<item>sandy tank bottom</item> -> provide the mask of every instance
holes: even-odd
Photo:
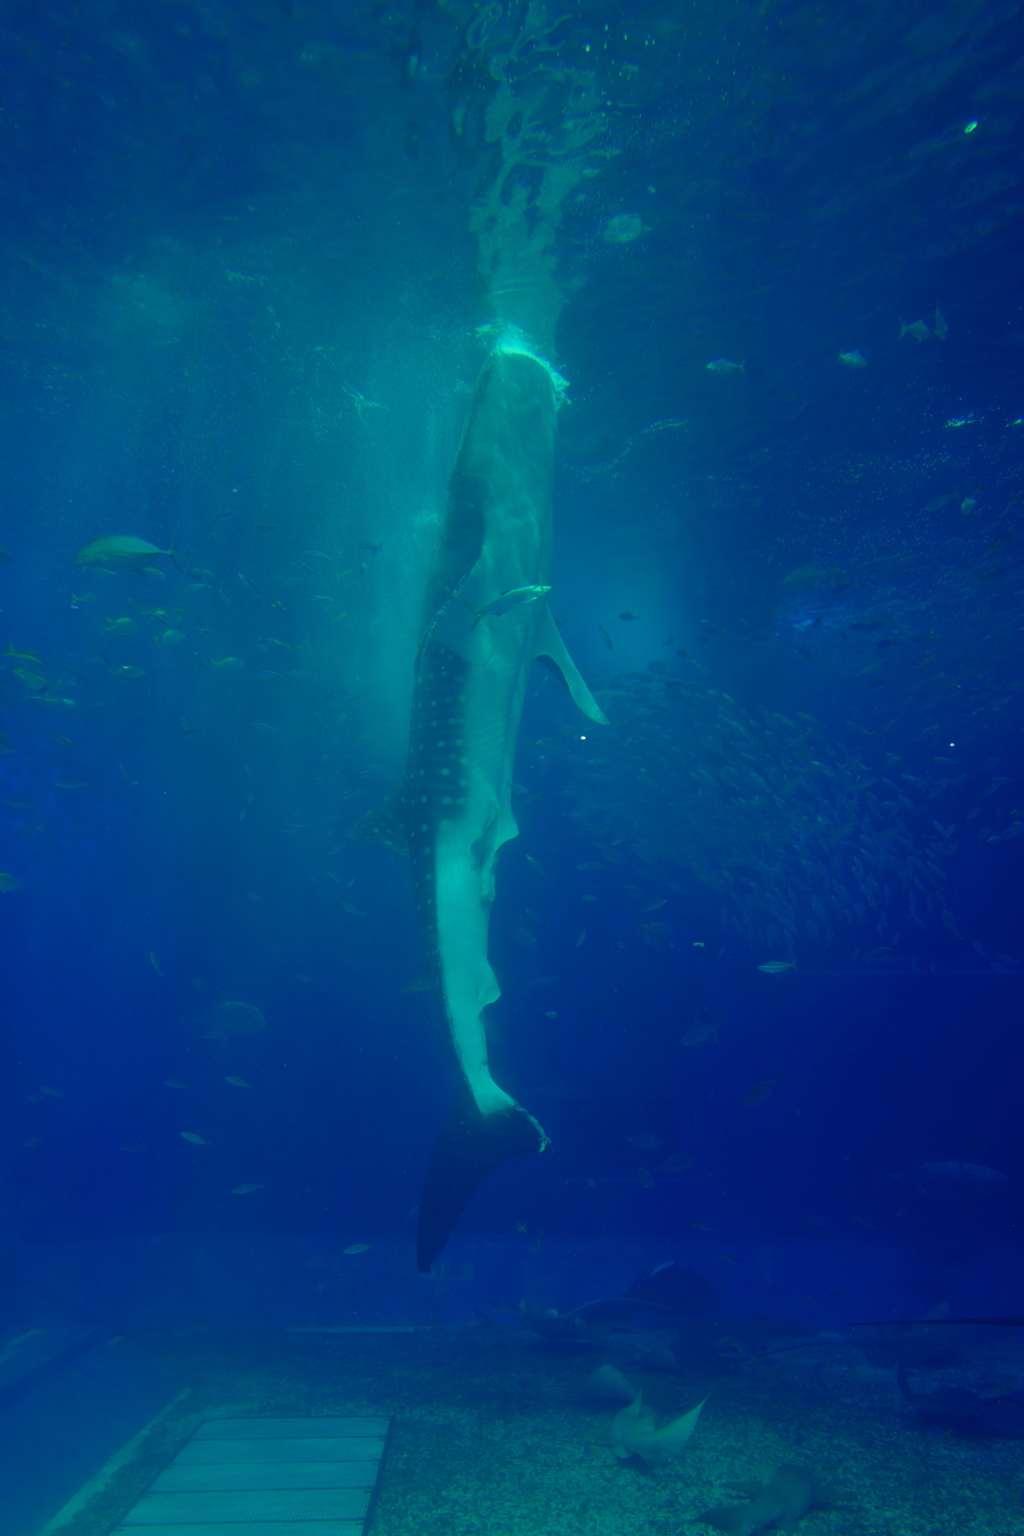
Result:
[[[668,1536],[711,1529],[691,1522],[708,1507],[743,1501],[736,1489],[788,1461],[806,1466],[835,1491],[841,1507],[812,1510],[799,1524],[805,1536],[1024,1536],[1024,1442],[970,1440],[918,1425],[897,1390],[892,1372],[825,1355],[811,1361],[785,1356],[722,1366],[709,1362],[681,1374],[654,1374],[631,1368],[628,1340],[613,1340],[611,1354],[560,1355],[516,1328],[484,1327],[391,1335],[292,1335],[268,1332],[155,1332],[127,1338],[115,1347],[191,1389],[186,1399],[145,1438],[134,1458],[62,1530],[62,1536],[107,1536],[206,1416],[389,1415],[393,1424],[372,1516],[372,1536]],[[586,1401],[586,1377],[607,1358],[625,1370],[660,1415],[673,1417],[710,1395],[688,1449],[660,1466],[617,1462],[610,1447],[611,1407]]]

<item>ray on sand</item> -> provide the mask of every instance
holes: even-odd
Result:
[[[435,989],[463,1078],[455,1106],[430,1155],[420,1209],[416,1254],[421,1271],[429,1270],[475,1190],[499,1163],[513,1154],[545,1151],[549,1140],[538,1122],[495,1082],[490,1072],[482,1011],[501,994],[488,958],[488,926],[495,890],[495,859],[502,845],[518,834],[511,803],[514,758],[529,669],[537,657],[554,669],[587,719],[604,724],[605,718],[569,656],[545,600],[551,562],[551,506],[556,414],[561,382],[551,367],[514,335],[499,337],[478,379],[450,482],[445,522],[430,574],[416,665],[407,764],[393,794],[358,822],[352,833],[399,849],[410,857],[426,975]],[[526,588],[539,593],[532,601],[507,605],[501,595]]]

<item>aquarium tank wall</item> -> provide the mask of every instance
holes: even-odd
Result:
[[[538,0],[0,0],[0,1527],[11,1536],[231,1536],[471,1536],[710,1529],[926,1536],[1023,1531],[1024,1361],[1024,777],[1024,319],[1021,292],[1024,37],[1018,5],[981,0],[681,0],[666,7]],[[369,1446],[363,1504],[287,1503],[344,1434]],[[218,1435],[239,1459],[208,1509],[179,1467],[219,1466]],[[250,1433],[306,1452],[237,1450]]]

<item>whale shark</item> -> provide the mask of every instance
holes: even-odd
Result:
[[[458,1097],[429,1157],[419,1212],[416,1255],[420,1272],[428,1272],[474,1192],[507,1156],[547,1150],[550,1141],[537,1120],[494,1080],[489,1065],[483,1010],[501,995],[487,956],[497,853],[518,831],[511,804],[514,759],[529,670],[538,657],[552,668],[589,721],[608,723],[565,648],[548,607],[552,546],[552,487],[557,413],[566,381],[511,327],[496,340],[476,384],[450,479],[444,522],[430,568],[419,635],[405,771],[393,792],[357,824],[352,833],[402,851],[410,857],[425,980],[435,991],[462,1077]]]

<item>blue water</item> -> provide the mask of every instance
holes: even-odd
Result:
[[[459,1231],[541,1252],[543,1243],[594,1244],[620,1284],[632,1259],[699,1256],[730,1286],[719,1254],[787,1244],[800,1259],[775,1307],[832,1327],[896,1294],[869,1280],[820,1314],[821,1253],[887,1253],[919,1308],[963,1295],[976,1311],[1013,1311],[1024,1184],[1021,901],[1022,393],[1019,16],[991,4],[736,4],[579,11],[615,151],[566,198],[557,244],[565,295],[554,360],[569,382],[556,470],[553,613],[611,725],[590,727],[538,667],[520,735],[515,806],[521,836],[501,853],[490,952],[505,995],[492,1011],[494,1073],[546,1126],[552,1153],[505,1164],[473,1200]],[[456,1089],[455,1063],[429,992],[415,990],[417,943],[409,874],[400,857],[346,836],[402,769],[421,594],[482,346],[475,329],[488,316],[467,210],[489,163],[479,140],[487,79],[466,84],[468,4],[389,9],[305,1],[46,4],[0,18],[2,326],[0,649],[2,914],[2,1303],[8,1333],[34,1320],[43,1248],[109,1240],[349,1239],[410,1252],[423,1168]],[[88,542],[120,533],[169,549],[142,572],[75,564]],[[263,1028],[219,1033],[210,1021],[226,1000],[259,1009]],[[734,1305],[769,1306],[751,1269]],[[83,1278],[66,1311],[103,1310]]]

